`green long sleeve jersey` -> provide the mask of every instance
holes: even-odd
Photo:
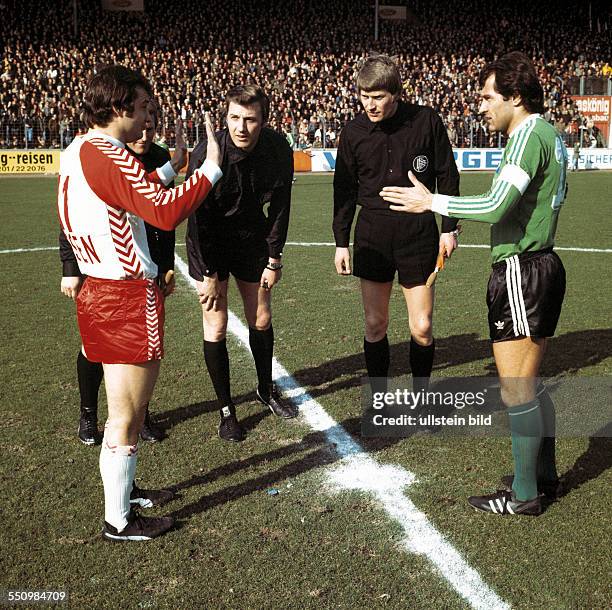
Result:
[[[433,198],[432,210],[446,216],[482,222],[491,223],[491,254],[493,263],[524,252],[541,250],[553,246],[559,211],[566,193],[567,150],[556,130],[538,114],[532,114],[525,118],[512,132],[503,153],[501,162],[495,173],[490,190],[483,195],[455,197],[435,194]]]

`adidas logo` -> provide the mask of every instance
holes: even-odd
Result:
[[[505,323],[502,321],[497,321],[494,323],[497,330],[502,330],[504,326]]]

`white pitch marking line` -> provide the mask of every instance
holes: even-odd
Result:
[[[563,251],[580,252],[603,253],[612,253],[612,249],[596,248],[568,247],[554,246],[555,250]],[[322,246],[335,246],[335,243],[331,242],[286,242],[286,245],[291,246],[305,247]],[[466,244],[460,243],[458,249],[465,248],[490,249],[490,245],[484,244]]]
[[[48,251],[59,250],[58,245],[53,247],[42,247],[24,248],[10,249],[0,250],[0,254],[23,253],[43,251]]]
[[[402,490],[416,481],[415,474],[400,467],[380,464],[364,451],[360,444],[351,437],[325,410],[322,406],[307,393],[278,361],[273,358],[273,377],[285,393],[300,409],[300,418],[314,430],[324,432],[329,442],[334,445],[341,459],[338,466],[328,471],[329,480],[336,488],[355,489],[372,493],[388,514],[402,526],[405,535],[400,544],[409,552],[425,556],[449,583],[472,607],[480,610],[505,609],[511,608],[482,579],[479,573],[467,563],[462,556],[429,521],[426,515],[418,509]],[[248,328],[229,310],[228,315],[228,329],[246,349],[250,349]],[[186,263],[175,253],[175,262],[178,270],[195,289],[195,282],[189,275]]]
[[[43,251],[57,251],[59,248],[55,246],[44,247],[22,248],[0,250],[0,254],[23,253]],[[576,252],[599,253],[612,253],[612,249],[596,248],[568,247],[563,247],[555,246],[554,250]],[[308,247],[335,246],[334,242],[286,242],[286,246]],[[460,248],[490,249],[490,246],[485,244],[460,244]],[[186,244],[177,242],[175,246],[183,246]]]

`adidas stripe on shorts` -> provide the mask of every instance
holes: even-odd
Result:
[[[487,298],[490,339],[495,342],[525,337],[548,337],[553,336],[558,322],[565,292],[566,281],[565,270],[558,254],[549,249],[512,256],[495,264],[488,283]]]
[[[121,363],[132,364],[162,359],[163,354],[164,297],[154,280],[146,279],[135,279],[115,280],[87,277],[77,297],[77,318],[82,341],[86,356],[90,361],[111,364]]]

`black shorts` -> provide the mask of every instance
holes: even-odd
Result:
[[[216,245],[217,276],[220,281],[224,281],[228,279],[230,273],[239,280],[259,283],[264,269],[268,262],[268,244],[263,234],[242,233],[237,231],[226,235],[228,239]]]
[[[551,249],[529,252],[510,257],[493,265],[487,292],[488,317],[491,340],[495,342],[509,340],[521,337],[548,337],[553,336],[558,322],[565,292],[566,281],[565,270],[560,259]]]
[[[433,213],[419,214],[408,214],[383,210],[369,210],[362,207],[355,226],[353,274],[360,278],[377,282],[392,282],[397,270],[399,284],[406,286],[424,284],[434,269],[439,249],[439,234]]]

